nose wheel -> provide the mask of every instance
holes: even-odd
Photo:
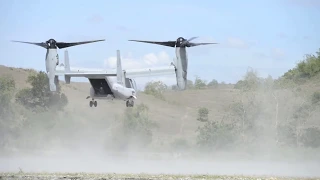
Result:
[[[126,107],[133,107],[134,105],[134,101],[133,100],[129,100],[127,101],[126,102]]]
[[[97,107],[97,101],[92,100],[92,101],[89,102],[89,106],[92,107],[92,106]]]

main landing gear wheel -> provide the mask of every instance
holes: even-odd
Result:
[[[97,107],[97,101],[90,101],[89,106],[92,107],[92,106]]]

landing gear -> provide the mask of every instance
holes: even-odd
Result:
[[[134,101],[133,100],[129,100],[127,101],[126,102],[126,107],[133,107],[134,105]]]
[[[90,100],[89,106],[92,107],[92,106],[97,107],[97,101],[94,101],[93,98],[91,102]]]

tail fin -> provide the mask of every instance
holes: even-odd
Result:
[[[64,63],[65,71],[66,72],[70,72],[70,68],[69,57],[68,52],[69,51],[65,50],[64,55],[64,61],[65,65]],[[65,75],[65,78],[66,84],[70,84],[71,78],[71,76]]]
[[[124,76],[124,72],[123,72],[121,63],[120,50],[117,50],[117,83],[124,85],[124,81],[125,83],[124,78],[125,78]]]

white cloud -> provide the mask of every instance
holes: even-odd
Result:
[[[104,18],[100,15],[98,14],[94,14],[96,15],[91,15],[91,16],[87,18],[87,21],[90,23],[98,24],[104,22]]]
[[[238,38],[235,38],[231,37],[227,39],[227,45],[234,48],[247,48],[249,47],[248,43],[245,42],[245,41]]]
[[[146,54],[139,58],[132,57],[131,52],[126,55],[121,57],[122,68],[125,69],[136,69],[152,67],[167,66],[171,63],[173,59],[164,51],[162,51],[158,53],[150,53]],[[166,75],[167,76],[161,76],[143,77],[135,78],[136,83],[138,87],[138,89],[143,89],[146,83],[150,81],[157,81],[159,80],[164,82],[165,84],[170,85],[175,84],[176,80],[174,75],[170,76]],[[116,68],[116,64],[117,58],[114,56],[108,58],[104,61],[104,65],[106,69],[112,68],[112,69]]]
[[[153,67],[169,65],[172,61],[170,57],[165,51],[162,51],[156,54],[154,53],[149,53],[145,55],[140,58],[133,58],[130,52],[127,56],[121,56],[121,61],[123,69],[131,69],[142,68]],[[114,56],[107,58],[104,62],[104,66],[107,68],[115,68],[116,66],[116,59],[118,59]]]

